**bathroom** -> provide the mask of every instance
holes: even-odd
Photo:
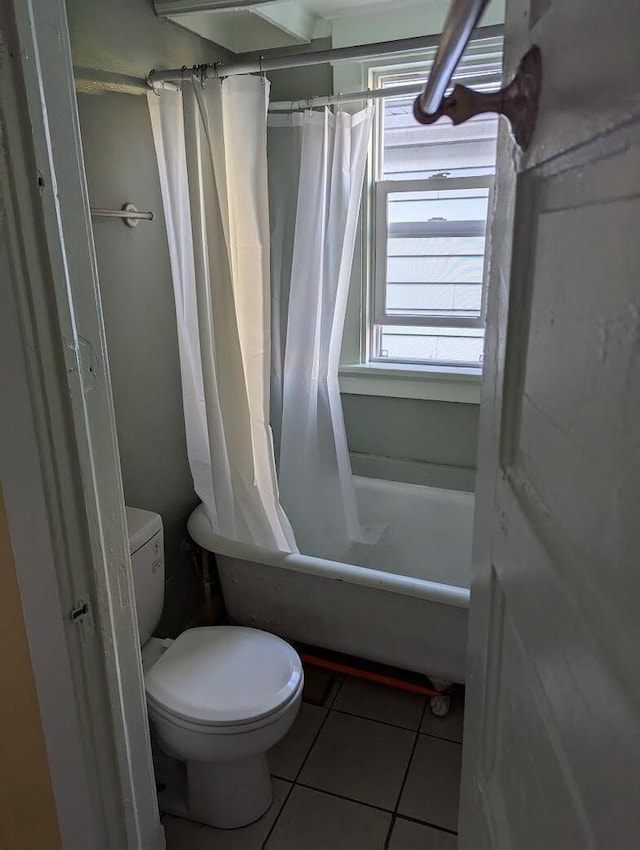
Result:
[[[156,512],[162,516],[167,569],[164,610],[156,633],[169,638],[198,623],[202,613],[202,582],[192,541],[186,532],[186,521],[197,503],[188,462],[181,397],[176,322],[166,235],[161,214],[162,201],[146,97],[126,92],[95,90],[91,68],[139,76],[152,67],[179,66],[187,55],[196,62],[216,60],[215,47],[170,23],[155,18],[148,3],[127,4],[120,21],[116,5],[105,11],[80,2],[68,5],[76,76],[81,68],[78,101],[89,193],[92,206],[119,208],[126,200],[157,215],[131,229],[112,219],[94,217],[93,224],[126,504]],[[479,381],[474,375],[459,400],[449,401],[438,383],[425,387],[412,380],[407,391],[406,381],[384,396],[366,377],[343,376],[342,402],[353,474],[409,484],[422,484],[464,492],[473,490],[479,401]],[[370,690],[384,702],[379,709],[384,717],[387,698],[411,714],[408,730],[388,729],[400,737],[401,764],[392,768],[400,774],[389,794],[398,798],[426,696],[377,687],[365,681],[346,681],[342,701],[363,700]],[[333,69],[329,63],[270,73],[271,102],[333,92]],[[455,738],[441,745],[454,766],[446,763],[445,770],[459,770],[461,695],[456,693],[453,717],[441,720],[443,738]],[[455,817],[445,812],[441,825],[437,816],[417,818],[432,823],[431,827],[404,820],[397,830],[432,831],[442,842],[455,831]],[[325,707],[303,705],[296,735],[302,740],[316,730],[317,718]],[[400,607],[390,616],[388,628],[398,630],[403,620]],[[219,583],[210,604],[217,612],[221,605]],[[366,589],[355,586],[354,604],[360,604]],[[395,817],[396,800],[386,800],[383,807]],[[488,11],[490,23],[499,22],[501,12]],[[286,771],[277,781],[292,780],[296,775]],[[417,628],[417,611],[407,634]]]
[[[0,832],[7,847],[86,848],[405,848],[636,848],[638,831],[637,506],[640,497],[637,220],[640,84],[635,35],[640,24],[636,4],[513,0],[486,8],[487,41],[505,33],[502,90],[497,51],[472,38],[458,72],[469,88],[420,92],[429,68],[379,60],[413,37],[434,58],[449,2],[332,5],[333,0],[288,4],[216,12],[204,39],[193,33],[204,0],[9,0],[0,7],[3,228],[0,255],[0,396],[0,477],[1,641],[11,665],[4,681]],[[234,463],[195,464],[184,351],[200,356],[228,332],[224,250],[207,253],[222,284],[212,289],[214,335],[185,334],[180,313],[173,235],[179,212],[224,218],[223,203],[167,203],[167,186],[185,171],[163,168],[168,142],[198,138],[191,155],[221,146],[217,126],[171,120],[176,104],[208,120],[225,91],[255,99],[234,129],[236,144],[269,165],[273,260],[283,186],[295,186],[297,160],[267,140],[290,126],[323,138],[364,139],[368,121],[374,126],[359,228],[351,205],[344,228],[308,229],[304,250],[355,237],[352,274],[341,260],[338,286],[323,303],[340,321],[301,330],[315,344],[330,326],[329,343],[267,373],[265,347],[254,347],[240,374],[235,342],[216,353],[222,405],[207,409],[206,425],[240,398],[264,405],[271,377],[272,452],[266,414],[228,431]],[[442,142],[453,132],[445,120],[425,129],[442,110],[456,120],[468,112],[501,112],[495,186],[492,165],[465,162],[463,176],[437,165],[401,184],[417,133]],[[331,415],[315,437],[332,435],[340,489],[312,450],[296,455],[284,392],[296,384],[300,363],[311,364],[311,386],[326,387]],[[456,257],[463,317],[415,310],[414,241],[465,239],[465,256],[425,250],[429,260]],[[258,451],[268,463],[234,480],[264,513],[243,512],[241,534],[225,533],[217,482],[214,505],[203,483],[246,472]],[[492,210],[490,260],[481,271],[479,216],[446,215],[453,180],[464,180],[466,208]],[[192,63],[232,62],[243,51],[261,54],[225,81],[184,80]],[[449,328],[448,368],[424,368],[411,343],[435,350]],[[261,280],[244,308],[269,312],[263,239]],[[297,290],[273,292],[272,316],[292,318]],[[460,126],[464,150],[479,156],[476,121]],[[265,146],[248,128],[265,120],[268,78],[272,112]],[[243,192],[259,172],[230,157]],[[475,367],[451,368],[452,351],[476,351]],[[265,528],[280,535],[276,546],[255,542]],[[189,5],[196,15],[169,23],[155,13],[177,16]],[[258,373],[262,382],[244,397],[238,388]],[[233,226],[253,227],[265,218],[240,215]],[[482,273],[488,279],[484,355]],[[349,156],[363,164],[366,147],[353,142]],[[340,521],[356,534],[342,547]],[[322,112],[324,94],[339,115]],[[320,263],[297,264],[315,275]]]

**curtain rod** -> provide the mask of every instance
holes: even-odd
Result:
[[[206,80],[209,76],[218,77],[264,72],[296,68],[344,60],[370,59],[383,56],[414,52],[439,45],[440,34],[435,35],[419,36],[384,42],[300,53],[277,57],[260,57],[253,59],[241,59],[227,63],[211,63],[162,71],[152,70],[147,77],[147,84],[152,87],[168,82],[180,82],[186,74],[196,74]],[[503,25],[494,25],[481,28],[477,31],[476,39],[493,38],[503,34]]]
[[[345,103],[350,103],[372,99],[381,99],[390,97],[411,96],[418,94],[423,90],[423,83],[417,83],[408,85],[354,92],[324,96],[317,96],[289,101],[278,101],[269,103],[268,112],[286,112],[304,110]],[[499,85],[501,84],[501,73],[490,73],[471,77],[464,77],[464,85],[480,85],[489,83]]]
[[[428,79],[416,103],[423,114],[431,114],[438,109],[457,66],[463,54],[475,28],[489,0],[453,0],[449,8],[439,48]]]

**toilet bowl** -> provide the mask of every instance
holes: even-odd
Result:
[[[266,754],[286,733],[294,721],[300,705],[303,683],[302,665],[298,655],[289,644],[274,635],[251,628],[221,626],[190,629],[179,636],[144,674],[149,715],[157,742],[168,755],[187,763],[187,810],[192,819],[220,828],[235,828],[256,821],[271,805],[271,783]]]
[[[302,662],[293,648],[282,639],[257,629],[226,626],[204,627],[187,630],[174,641],[151,638],[161,616],[164,593],[164,559],[161,517],[157,514],[134,508],[126,508],[136,605],[148,709],[153,740],[168,756],[186,764],[186,812],[180,807],[180,815],[220,828],[237,828],[257,820],[271,805],[271,785],[266,752],[286,734],[298,713],[303,685]]]
[[[187,809],[192,819],[223,829],[231,829],[251,823],[263,815],[271,804],[271,780],[266,754],[288,731],[299,710],[303,683],[302,664],[298,655],[288,643],[267,632],[235,626],[211,626],[184,631],[144,674],[149,714],[157,742],[168,755],[187,763]]]

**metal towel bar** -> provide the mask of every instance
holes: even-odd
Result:
[[[132,203],[127,203],[119,210],[104,208],[91,208],[91,212],[92,216],[106,217],[110,217],[122,219],[127,226],[133,227],[137,226],[140,220],[153,220],[154,216],[151,211],[143,212],[139,211]]]

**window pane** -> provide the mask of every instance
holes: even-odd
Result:
[[[463,188],[432,191],[394,191],[387,195],[387,215],[389,235],[387,242],[387,254],[385,308],[388,315],[439,316],[445,315],[479,317],[481,313],[484,258],[484,237],[475,236],[429,237],[430,233],[438,234],[448,224],[469,234],[474,228],[484,231],[487,211],[489,189],[485,188]]]
[[[480,329],[432,328],[382,326],[379,335],[380,345],[376,359],[390,359],[404,361],[428,362],[436,364],[469,365],[481,366],[483,354],[484,331]]]
[[[412,192],[393,192],[388,194],[388,220],[390,224],[402,222],[424,222],[432,220],[459,221],[485,221],[487,215],[488,189],[465,189],[456,191]]]
[[[485,249],[485,236],[480,237],[422,238],[389,238],[387,244],[387,252],[389,257],[412,256],[476,256],[483,257]]]
[[[473,174],[492,174],[495,167],[495,140],[476,141],[471,140],[452,145],[448,144],[431,144],[427,145],[409,144],[385,149],[383,179],[393,180],[398,179],[411,179],[410,175],[419,173],[426,177],[443,172],[449,176],[469,176]]]
[[[483,256],[413,256],[388,256],[387,265],[387,283],[437,283],[442,282],[481,283],[483,272]]]
[[[425,126],[416,124],[412,114],[413,97],[386,99],[382,108],[384,125],[383,136],[382,179],[417,179],[444,172],[451,176],[468,176],[494,173],[498,119],[495,115],[480,115],[463,124],[454,127],[447,118],[433,125]]]
[[[480,316],[482,296],[482,284],[400,284],[388,284],[386,306],[388,315],[400,315],[407,313],[417,316],[433,316],[452,315],[476,318]]]

